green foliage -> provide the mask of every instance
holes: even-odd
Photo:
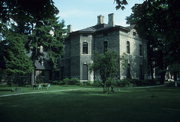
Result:
[[[89,85],[93,86],[98,87],[103,87],[103,85],[101,81],[99,81],[95,80],[92,84]]]
[[[167,66],[180,63],[179,57],[180,49],[179,42],[180,34],[179,36],[180,20],[180,15],[179,13],[180,9],[178,5],[178,0],[154,0],[156,1],[150,0],[146,0],[141,4],[137,4],[132,8],[133,12],[127,19],[129,24],[134,25],[135,25],[135,28],[140,36],[141,37],[148,40],[148,58],[150,65],[152,71],[153,67],[157,67],[162,70],[166,70]],[[164,76],[166,74],[162,72],[160,75]],[[154,65],[153,62],[157,62]]]
[[[114,83],[115,86],[121,87],[125,87],[130,86],[131,82],[131,79],[124,79],[122,80],[116,80]]]
[[[27,48],[31,49],[32,53],[32,60],[37,60],[40,58],[42,58],[50,61],[52,65],[53,68],[56,69],[58,68],[58,60],[61,54],[62,54],[63,48],[63,33],[66,31],[62,28],[64,27],[64,23],[63,22],[59,23],[58,20],[58,18],[52,18],[48,19],[42,21],[44,22],[40,24],[35,26],[35,28],[32,32],[32,35],[30,35],[28,42],[26,46]],[[44,52],[40,52],[39,47],[40,49],[40,45],[41,47],[42,45]]]
[[[116,9],[120,9],[124,10],[125,9],[125,5],[129,4],[127,2],[127,0],[114,0],[116,3]]]
[[[7,54],[2,50],[6,48],[10,42],[8,41],[16,40],[21,43],[18,45],[20,49],[25,47],[31,56],[32,62],[35,68],[35,60],[44,60],[49,63],[53,70],[59,70],[59,63],[58,59],[62,53],[63,47],[63,33],[65,32],[63,28],[64,26],[64,22],[59,22],[56,16],[59,12],[57,8],[54,6],[54,2],[51,0],[32,0],[28,1],[20,0],[2,0],[0,3],[0,34],[2,34],[3,39],[8,42],[0,42],[0,58]],[[19,62],[18,58],[23,60],[27,64],[29,58],[21,55],[17,56],[13,55],[15,47],[12,52],[8,51],[9,58],[5,60],[0,64],[0,68],[6,69],[7,65],[12,68],[7,69],[8,72],[11,72],[24,74],[28,69],[32,70],[32,66],[28,65],[23,65],[25,63]],[[40,52],[40,46],[43,46],[45,52]],[[20,69],[26,70],[24,72],[20,72],[19,68]],[[12,34],[6,34],[10,32]],[[9,61],[11,57],[12,61]],[[17,52],[19,53],[23,51]],[[17,67],[13,66],[17,65]],[[17,59],[14,58],[17,57]]]
[[[56,81],[51,81],[51,84],[56,85],[65,85],[65,84],[64,80],[54,80]]]
[[[24,47],[23,41],[25,40],[25,36],[22,35],[9,32],[10,33],[5,33],[7,34],[6,38],[7,44],[5,49],[4,50],[6,54],[6,55],[3,56],[5,64],[6,70],[6,72],[10,74],[11,75],[19,74],[22,75],[26,74],[31,72],[33,68],[32,63],[32,62],[26,54],[26,51]]]
[[[79,85],[80,83],[79,79],[75,78],[70,78],[72,79],[66,78],[62,81],[67,85]]]
[[[118,69],[117,67],[119,66],[119,57],[115,51],[108,50],[108,51],[103,54],[95,54],[94,57],[94,61],[92,65],[91,63],[90,70],[91,72],[94,71],[100,75],[102,82],[103,88],[103,92],[108,92],[109,94],[109,89],[111,86],[111,82],[112,82],[111,80],[116,78],[118,75],[119,70]]]
[[[90,67],[90,71],[94,71],[99,73],[101,77],[101,79],[103,82],[104,84],[108,78],[114,78],[116,77],[118,72],[118,68],[117,68],[119,65],[118,66],[119,62],[119,58],[116,52],[114,51],[109,50],[103,54],[95,54],[94,57],[94,61],[92,65]]]
[[[115,81],[113,84],[115,86],[121,87],[125,87],[140,86],[148,86],[157,85],[158,81],[159,80],[153,79],[155,80],[142,80],[134,79],[130,79],[126,78],[128,79],[116,80]]]

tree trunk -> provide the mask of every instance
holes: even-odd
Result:
[[[154,80],[153,71],[153,67],[151,63],[150,67],[150,71],[151,79]]]
[[[161,77],[160,84],[164,84],[165,78],[165,73],[163,73],[165,72],[161,73]]]

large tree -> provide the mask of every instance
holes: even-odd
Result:
[[[27,56],[23,41],[25,40],[25,37],[22,35],[10,32],[7,32],[6,35],[8,35],[6,39],[6,40],[1,41],[3,42],[1,46],[6,47],[4,48],[3,49],[4,55],[2,55],[2,59],[1,61],[5,62],[4,67],[6,75],[7,73],[8,80],[12,83],[16,78],[17,77],[21,75],[21,76],[26,75],[32,72],[33,66],[32,67],[32,62],[28,56]],[[16,83],[20,83],[19,81]]]
[[[8,38],[9,35],[5,34],[8,31],[26,36],[26,38],[19,39],[21,40],[25,39],[23,42],[27,50],[31,52],[31,58],[33,62],[35,69],[35,60],[40,60],[46,56],[49,62],[50,62],[54,69],[57,69],[57,62],[58,58],[62,52],[62,41],[64,31],[63,28],[64,25],[63,22],[58,22],[58,18],[56,17],[59,11],[58,10],[54,5],[54,2],[51,0],[32,0],[28,1],[24,0],[1,0],[0,3],[0,25],[1,29],[0,32],[3,38]],[[43,47],[46,52],[46,55],[39,50],[40,47]],[[34,84],[34,79],[32,79],[32,84]]]
[[[135,25],[135,27],[141,37],[148,40],[148,50],[149,62],[150,62],[152,67],[159,67],[161,70],[160,75],[161,73],[162,84],[164,80],[164,77],[167,66],[173,66],[171,65],[180,63],[180,57],[179,59],[180,49],[179,42],[180,34],[179,36],[180,28],[180,9],[178,5],[178,0],[146,0],[141,4],[137,4],[132,8],[133,12],[127,19],[129,24]],[[155,62],[155,64],[152,63]]]

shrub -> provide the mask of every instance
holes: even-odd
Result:
[[[95,80],[93,84],[90,85],[97,87],[102,87],[103,86],[102,81],[99,81]]]
[[[51,84],[56,85],[64,85],[65,84],[64,81],[60,80],[54,80],[56,81],[51,81]]]
[[[124,87],[132,85],[131,84],[131,79],[121,79],[123,80],[118,80],[113,84],[120,87]]]
[[[87,82],[80,82],[80,85],[83,86],[91,86],[93,84],[90,84],[90,81],[85,81]]]
[[[62,81],[67,85],[79,85],[80,83],[79,79],[75,78],[69,79],[70,78],[66,78]]]

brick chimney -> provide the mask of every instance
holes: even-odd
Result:
[[[108,14],[108,25],[110,26],[114,26],[114,13],[110,13],[112,14]]]
[[[97,24],[104,24],[104,16],[100,15],[98,16],[97,17]]]

